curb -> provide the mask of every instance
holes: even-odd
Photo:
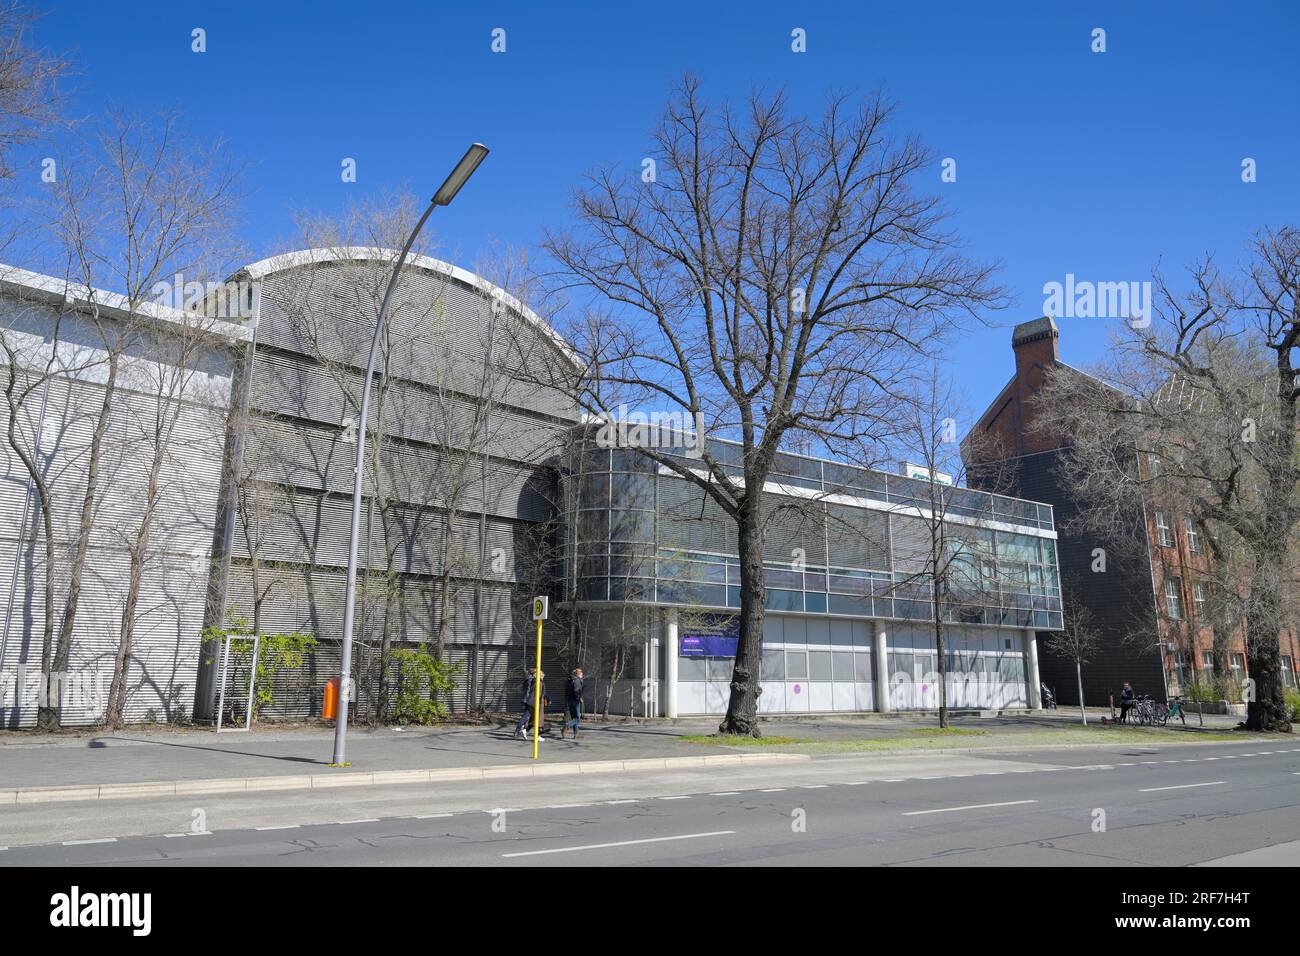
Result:
[[[968,754],[973,753],[996,754],[1008,754],[1043,751],[1087,749],[1095,750],[1112,747],[1135,747],[1234,746],[1271,743],[1272,738],[1263,737],[1238,740],[1161,740],[1148,743],[1137,741],[1118,741],[1091,743],[1029,744],[1019,745],[997,745],[980,747],[888,748],[856,751],[824,752],[815,755],[818,759],[871,756],[914,756],[928,754]]]
[[[0,806],[57,802],[117,799],[136,799],[181,795],[254,792],[407,784],[563,776],[746,765],[755,763],[811,761],[811,754],[771,753],[628,759],[624,760],[576,761],[538,765],[475,767],[234,778],[220,778],[177,781],[8,789],[0,789]]]

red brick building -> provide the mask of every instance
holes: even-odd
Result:
[[[1061,365],[1059,328],[1048,316],[1016,326],[1012,334],[1014,373],[969,433],[981,439],[967,446],[999,449],[993,455],[1011,475],[1011,494],[1052,504],[1056,510],[1063,587],[1073,583],[1081,603],[1088,608],[1103,640],[1100,649],[1083,668],[1085,702],[1101,706],[1129,680],[1138,692],[1159,698],[1184,692],[1193,680],[1206,680],[1215,669],[1213,631],[1209,624],[1211,561],[1202,533],[1184,512],[1170,502],[1147,502],[1144,516],[1133,515],[1133,527],[1146,527],[1145,542],[1110,542],[1069,529],[1069,519],[1089,503],[1073,500],[1058,475],[1059,457],[1069,445],[1068,437],[1034,431],[1035,402],[1048,371]],[[1043,679],[1063,703],[1078,703],[1073,662],[1057,659],[1045,648],[1039,655]],[[1219,665],[1240,679],[1248,674],[1249,664],[1241,625],[1227,634]],[[1300,642],[1293,631],[1281,636],[1285,686],[1296,687]],[[1110,556],[1105,573],[1096,573],[1094,557],[1099,548]],[[1143,462],[1142,468],[1159,467],[1158,462]]]

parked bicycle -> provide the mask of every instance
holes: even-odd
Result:
[[[1161,709],[1164,705],[1158,704],[1148,695],[1140,696],[1130,710],[1130,714],[1140,726],[1150,726],[1157,722],[1164,723]]]

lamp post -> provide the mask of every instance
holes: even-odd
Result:
[[[348,710],[351,693],[350,667],[358,555],[358,546],[369,396],[380,342],[385,326],[390,298],[398,281],[402,267],[417,236],[436,207],[448,205],[488,154],[488,148],[476,142],[468,150],[437,191],[408,238],[395,265],[382,300],[371,345],[361,399],[357,429],[348,566],[346,582],[341,658],[338,713],[332,767],[346,767],[346,741]]]

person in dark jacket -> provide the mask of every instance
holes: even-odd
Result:
[[[561,728],[561,736],[563,740],[566,729],[572,729],[574,741],[580,738],[579,729],[583,706],[584,672],[582,668],[574,668],[566,684],[566,708],[569,718]]]
[[[1129,710],[1135,705],[1136,697],[1134,690],[1129,682],[1125,682],[1123,688],[1121,695],[1121,713],[1119,719],[1119,723],[1126,723],[1126,716]]]
[[[515,729],[515,738],[523,737],[527,731],[532,729],[535,702],[536,684],[538,679],[544,680],[544,672],[538,672],[534,665],[529,665],[524,683],[521,703],[522,707],[522,713]],[[541,706],[542,716],[550,702],[546,697],[543,683]],[[538,736],[545,737],[545,722],[543,718]]]

